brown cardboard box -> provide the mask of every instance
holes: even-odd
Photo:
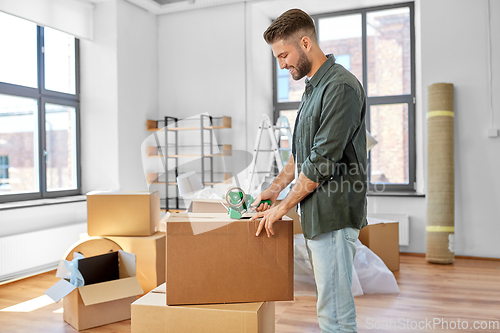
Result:
[[[131,304],[132,312],[131,333],[149,333],[154,332],[159,333],[163,332],[176,333],[275,333],[275,308],[273,302],[244,303],[200,305],[170,306],[166,305],[166,295],[163,287],[163,292],[152,291]]]
[[[120,250],[120,251],[82,259],[78,260],[78,268],[85,280],[85,285],[77,288],[66,280],[62,279],[45,292],[49,296],[56,302],[63,298],[63,319],[76,329],[81,330],[129,319],[131,318],[130,306],[142,292],[140,285],[135,275],[135,255]]]
[[[395,221],[391,221],[368,217],[368,225],[360,231],[359,238],[360,241],[382,259],[390,271],[399,271],[399,224]]]
[[[290,217],[293,221],[293,233],[296,234],[302,234],[302,230],[298,213],[297,212],[297,205],[290,209],[286,215],[286,216]],[[277,199],[276,204],[278,204],[283,200],[278,200]]]
[[[273,224],[275,235],[268,238],[264,229],[258,238],[255,235],[259,222],[246,219],[235,220],[223,213],[181,213],[169,215],[166,224],[167,239],[166,244],[166,300],[168,305],[277,301],[293,301],[293,223],[288,217]]]
[[[161,284],[165,282],[165,259],[166,243],[165,232],[159,232],[151,236],[143,237],[107,237],[120,246],[124,251],[132,253],[136,255],[137,265],[136,275],[141,286],[144,292],[147,293]]]
[[[227,202],[223,199],[193,199],[191,202],[189,209],[188,207],[188,212],[199,213],[227,213],[227,209],[224,205],[224,203],[227,207]]]
[[[87,227],[89,236],[149,236],[158,231],[160,216],[160,198],[158,192],[91,192],[87,194],[88,227]]]

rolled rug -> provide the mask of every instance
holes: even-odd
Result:
[[[428,107],[427,120],[428,128],[427,173],[427,243],[426,258],[430,263],[443,264],[450,264],[454,262],[455,253],[454,246],[454,160],[454,101],[453,84],[443,83],[437,83],[428,87]]]

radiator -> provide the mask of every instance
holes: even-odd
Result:
[[[36,274],[53,269],[56,269],[59,261],[67,250],[78,240],[81,233],[86,233],[86,222],[77,224],[10,236],[0,238],[0,282],[11,280]]]
[[[399,214],[369,214],[370,217],[386,220],[393,221],[397,221],[399,224],[399,246],[409,246],[409,219],[410,221],[409,215]]]

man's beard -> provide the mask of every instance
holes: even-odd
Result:
[[[291,73],[292,78],[297,81],[301,79],[305,76],[311,71],[312,65],[312,64],[307,57],[304,51],[297,46],[297,49],[299,53],[299,59],[296,66],[291,66],[295,69],[294,73]]]

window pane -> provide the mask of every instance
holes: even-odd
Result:
[[[76,109],[73,107],[51,104],[46,104],[46,143],[47,187],[47,191],[77,189],[77,172],[76,145]]]
[[[321,48],[325,54],[334,54],[337,63],[341,64],[348,70],[355,75],[360,82],[363,82],[362,46],[362,19],[361,14],[356,14],[352,15],[338,16],[319,19],[318,25],[319,43]]]
[[[370,152],[370,159],[371,171],[370,182],[373,184],[381,183],[390,184],[409,184],[409,170],[408,115],[408,104],[390,104],[388,105],[374,105],[370,107],[370,132],[378,142]]]
[[[276,59],[277,77],[277,97],[278,103],[285,102],[300,102],[304,91],[305,83],[305,77],[297,81],[294,80],[286,69],[280,69],[278,61]]]
[[[76,90],[75,83],[75,38],[68,34],[49,28],[44,28],[45,66],[45,89],[71,94],[75,94]]]
[[[283,110],[279,112],[279,116],[281,117],[282,116],[286,117],[290,126],[290,129],[292,133],[293,134],[295,123],[296,118],[298,110]]]
[[[292,136],[294,128],[296,116],[297,114],[297,110],[291,110],[289,111],[280,111],[280,116],[277,121],[276,125],[280,127],[280,139],[281,157],[283,162],[287,162],[291,154],[292,140]]]
[[[35,99],[17,97],[0,94],[0,195],[10,194],[14,194],[39,191],[38,148],[38,107]]]
[[[411,94],[411,69],[410,62],[411,58],[410,41],[410,22],[409,7],[372,12],[367,14],[367,42],[368,46],[367,50],[368,58],[368,96],[383,96]]]
[[[37,25],[31,22],[0,12],[0,50],[0,81],[2,82],[30,87],[37,88]]]

